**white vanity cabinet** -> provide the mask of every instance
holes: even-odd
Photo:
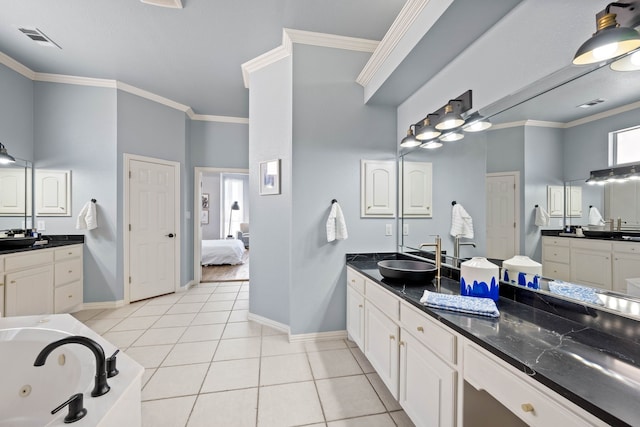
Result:
[[[349,269],[347,271],[347,279],[348,283],[347,290],[347,331],[349,338],[357,344],[360,349],[364,349],[364,294],[365,280],[363,277]]]
[[[640,244],[628,242],[613,242],[613,281],[612,286],[614,291],[618,292],[627,293],[627,279],[634,278],[640,278]]]
[[[571,280],[570,255],[570,240],[566,238],[556,237],[550,237],[542,236],[542,276],[568,281]]]
[[[82,281],[82,256],[83,244],[55,248],[41,249],[5,255],[2,263],[4,271],[2,275],[5,285],[4,300],[2,312],[4,316],[13,316],[47,314],[71,312],[75,308],[81,306],[83,300]]]
[[[609,290],[612,289],[612,265],[611,261],[612,253],[612,247],[610,242],[594,240],[580,239],[576,238],[571,240],[571,281],[577,283]]]

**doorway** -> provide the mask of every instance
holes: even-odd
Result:
[[[194,175],[194,278],[197,283],[205,281],[249,281],[249,182],[247,169],[195,167]]]
[[[180,164],[176,162],[140,156],[124,154],[124,252],[125,302],[131,302],[177,291],[179,287],[180,267],[180,248],[178,232],[180,221]]]
[[[520,214],[519,209],[519,191],[520,175],[518,171],[511,172],[491,173],[486,175],[486,204],[487,258],[506,260],[519,253],[520,242],[519,235],[520,226],[519,221]]]

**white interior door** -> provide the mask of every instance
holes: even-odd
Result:
[[[129,300],[134,301],[168,293],[175,291],[176,234],[175,209],[175,166],[138,160],[129,160],[129,275]]]
[[[516,210],[517,176],[513,173],[507,173],[503,174],[488,174],[486,180],[487,213],[486,217],[487,225],[487,257],[504,260],[513,257],[518,251],[519,243],[517,237],[517,219]]]

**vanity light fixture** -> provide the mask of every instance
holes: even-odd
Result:
[[[422,144],[420,147],[422,148],[429,149],[435,149],[439,148],[443,146],[443,144],[436,139],[435,139],[433,140],[432,140]]]
[[[490,121],[482,116],[481,116],[476,112],[467,118],[463,127],[463,131],[468,132],[477,132],[489,129],[492,125]]]
[[[634,29],[638,23],[638,11],[636,11],[637,2],[629,2],[623,3],[615,2],[607,5],[605,9],[596,15],[597,30],[592,37],[582,44],[576,53],[573,60],[573,65],[586,65],[608,60],[628,53],[640,47],[640,33]],[[611,9],[616,9],[616,13],[611,12]],[[616,18],[621,19],[619,24]]]
[[[447,130],[454,129],[463,125],[465,122],[457,111],[454,110],[454,106],[458,105],[460,101],[451,101],[445,106],[444,115],[440,120],[435,126],[436,129],[441,130]]]
[[[454,131],[447,132],[442,134],[439,138],[442,141],[447,142],[451,142],[458,141],[464,138],[464,134],[461,131],[457,130],[452,130]]]
[[[587,184],[593,185],[595,184],[602,185],[610,183],[624,182],[630,180],[636,180],[640,179],[640,164],[634,164],[630,165],[620,166],[607,169],[590,171],[590,176],[586,181]]]
[[[9,154],[8,153],[6,148],[4,144],[0,143],[0,164],[6,164],[15,163],[15,158]]]
[[[422,143],[414,136],[414,132],[412,128],[416,126],[411,124],[407,132],[407,137],[403,138],[400,144],[401,148],[412,148],[420,145]]]
[[[421,141],[434,139],[441,135],[441,132],[432,126],[429,116],[434,116],[433,114],[429,114],[423,121],[419,128],[417,129],[417,133],[416,138]]]

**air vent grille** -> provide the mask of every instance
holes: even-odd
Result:
[[[183,8],[182,1],[180,0],[140,0],[144,3],[152,5],[170,8]]]
[[[53,47],[62,48],[43,33],[43,32],[36,28],[25,28],[23,27],[18,29],[20,31],[32,40],[39,44],[43,46]]]
[[[578,106],[578,108],[589,108],[602,103],[606,101],[605,100],[601,98],[599,98],[587,102]]]

